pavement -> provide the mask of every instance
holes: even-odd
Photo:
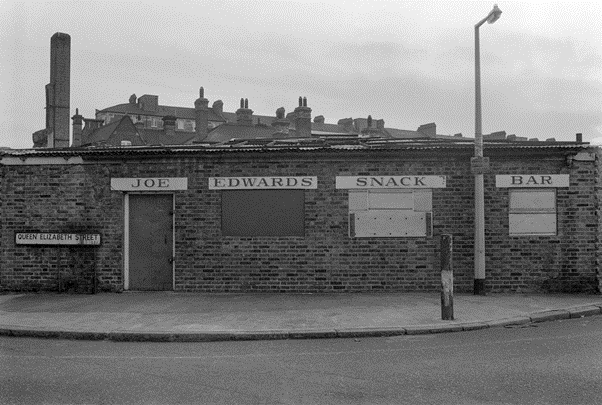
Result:
[[[8,336],[125,341],[203,341],[370,337],[468,331],[489,328],[527,326],[534,323],[602,314],[602,295],[538,294],[493,294],[485,296],[454,294],[454,320],[441,321],[441,299],[438,293],[310,294],[207,294],[160,292],[126,292],[89,295],[61,294],[42,294],[0,295],[0,335]]]

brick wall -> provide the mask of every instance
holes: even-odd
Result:
[[[118,244],[124,228],[119,223],[122,219],[122,207],[119,196],[111,196],[104,187],[94,187],[94,179],[106,177],[106,172],[99,166],[63,165],[45,165],[37,166],[4,167],[2,217],[0,221],[2,228],[0,251],[1,255],[0,289],[5,290],[36,291],[41,290],[57,290],[60,283],[65,291],[90,292],[93,286],[95,267],[99,275],[98,279],[102,288],[112,290],[121,282],[121,248]],[[103,243],[100,247],[32,246],[15,245],[15,232],[30,232],[101,233],[103,238],[110,234],[109,239],[117,239],[108,244]]]
[[[0,290],[56,290],[59,278],[72,280],[74,290],[90,291],[95,266],[100,289],[113,291],[123,288],[123,193],[110,190],[110,177],[188,177],[188,190],[175,192],[176,290],[213,292],[329,292],[378,291],[437,291],[440,285],[439,252],[439,234],[450,233],[454,236],[454,274],[456,291],[472,292],[474,272],[473,253],[474,180],[469,165],[470,151],[448,152],[437,154],[409,154],[386,152],[314,154],[285,152],[281,153],[208,155],[119,160],[88,159],[86,165],[40,166],[5,166],[1,186],[3,191],[0,250]],[[568,163],[563,154],[529,155],[523,154],[490,154],[492,172],[485,174],[487,286],[493,292],[550,292],[565,291],[594,292],[598,287],[597,273],[602,224],[596,213],[601,192],[597,185],[601,175],[590,160]],[[433,238],[348,238],[348,191],[335,189],[335,176],[394,175],[447,175],[447,188],[433,189]],[[318,189],[305,191],[305,237],[222,237],[221,232],[221,192],[208,189],[208,177],[251,176],[318,176]],[[508,188],[495,188],[495,174],[520,174],[570,174],[570,189],[557,189],[558,234],[554,236],[508,237]],[[14,246],[14,232],[99,232],[103,243],[97,248]]]

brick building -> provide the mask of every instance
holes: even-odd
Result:
[[[220,100],[213,101],[211,108],[202,86],[199,92],[199,98],[193,103],[194,107],[160,105],[158,96],[146,94],[138,98],[133,93],[128,102],[97,110],[95,119],[87,119],[77,113],[73,118],[73,146],[121,146],[121,141],[128,145],[182,145],[198,143],[213,143],[239,139],[298,137],[308,137],[312,135],[323,137],[375,136],[402,139],[432,137],[446,138],[450,136],[437,134],[435,122],[421,125],[415,130],[404,130],[385,127],[384,119],[360,118],[340,118],[336,124],[326,123],[323,115],[315,116],[312,122],[311,111],[307,104],[307,99],[299,97],[299,105],[285,115],[284,107],[279,108],[274,116],[258,115],[250,108],[248,99],[241,99],[240,107],[234,112],[224,111],[224,103]]]
[[[73,140],[69,147],[69,106],[70,36],[58,32],[51,39],[51,79],[46,88],[47,128],[33,134],[34,150],[0,150],[0,291],[72,290],[77,291],[163,290],[217,292],[301,292],[424,291],[440,289],[439,234],[453,234],[455,283],[457,291],[473,290],[474,180],[470,165],[474,140],[436,134],[435,123],[422,125],[415,131],[386,128],[383,120],[346,118],[327,125],[321,115],[313,119],[305,97],[289,114],[279,107],[274,117],[255,116],[244,98],[235,113],[227,113],[218,99],[211,108],[202,88],[191,108],[162,106],[155,95],[131,96],[129,102],[98,111],[95,119],[86,119],[77,111],[72,118]],[[490,159],[490,170],[485,173],[486,286],[489,291],[598,292],[601,288],[600,152],[577,138],[576,142],[540,142],[498,132],[485,137],[485,156]]]
[[[95,284],[99,290],[165,290],[211,292],[343,292],[366,291],[435,291],[440,288],[439,235],[447,232],[454,236],[454,267],[456,291],[473,291],[474,179],[470,168],[473,140],[428,138],[399,140],[381,137],[313,138],[255,139],[196,145],[10,150],[0,151],[0,291],[26,291],[70,289],[89,292]],[[490,158],[491,170],[485,174],[487,291],[498,292],[598,292],[602,281],[600,270],[601,242],[599,149],[582,142],[536,142],[486,139],[484,155]]]

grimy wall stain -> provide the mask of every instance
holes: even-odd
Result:
[[[470,170],[470,151],[458,151],[439,153],[400,153],[372,151],[366,152],[313,153],[291,152],[206,154],[117,158],[91,155],[80,165],[2,166],[1,191],[0,289],[6,291],[57,291],[59,276],[73,291],[90,292],[95,268],[99,290],[118,291],[123,288],[124,232],[124,194],[110,189],[110,179],[120,177],[187,177],[189,189],[175,192],[175,290],[206,292],[282,292],[438,291],[440,287],[439,234],[448,233],[454,237],[453,265],[456,292],[471,292],[473,286],[474,178]],[[485,175],[487,289],[492,292],[596,292],[600,286],[599,263],[601,222],[599,214],[600,174],[595,162],[570,160],[562,153],[530,154],[524,151],[519,153],[491,154],[491,171]],[[433,189],[433,237],[413,238],[349,238],[348,233],[348,191],[335,188],[335,176],[404,175],[446,175],[447,188]],[[208,190],[208,178],[230,176],[318,176],[318,189],[305,191],[305,237],[243,237],[221,236],[221,190]],[[509,189],[495,187],[495,174],[526,174],[570,174],[570,188],[557,188],[557,236],[509,236],[508,213]],[[14,245],[14,232],[81,232],[101,234],[102,244],[98,247],[47,247]]]

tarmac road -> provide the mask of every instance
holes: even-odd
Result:
[[[354,339],[184,343],[153,343],[52,340],[0,337],[0,403],[7,404],[259,404],[505,404],[602,404],[602,315],[584,318],[458,333]]]

